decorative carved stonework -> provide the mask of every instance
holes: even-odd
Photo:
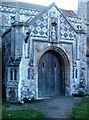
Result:
[[[15,59],[17,58],[13,58],[12,55],[9,59],[8,65],[19,65],[20,61],[21,58]]]
[[[51,39],[52,42],[57,42],[57,19],[55,18],[51,18],[51,37],[52,41]]]
[[[10,88],[9,93],[9,99],[11,102],[15,102],[15,96],[16,98],[15,93],[15,92],[14,88]]]
[[[52,41],[55,41],[56,39],[56,28],[57,27],[53,26],[52,27],[51,35]]]
[[[14,80],[15,81],[12,80],[7,82],[7,86],[10,86],[8,85],[13,86],[17,86],[18,85],[18,81]]]
[[[57,14],[58,11],[54,8],[56,7],[52,7],[51,11],[50,12],[50,16],[51,24],[50,28],[51,26],[51,42],[57,42],[57,32],[58,18],[58,12]]]
[[[50,9],[50,16],[56,18],[58,17],[58,12],[56,8],[55,7],[52,7],[51,11]]]

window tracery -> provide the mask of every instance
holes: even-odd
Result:
[[[17,69],[15,68],[11,68],[10,71],[10,80],[17,80]]]

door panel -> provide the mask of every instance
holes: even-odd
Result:
[[[62,78],[61,73],[62,71],[61,66],[61,64],[62,66],[61,61],[56,54],[52,51],[49,51],[45,53],[41,58],[39,62],[38,71],[38,97],[48,97],[52,96],[61,95],[62,87],[61,82]]]

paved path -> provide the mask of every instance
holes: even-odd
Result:
[[[59,97],[51,98],[44,100],[40,102],[34,103],[26,104],[19,106],[14,106],[16,105],[4,108],[6,110],[12,110],[16,109],[14,110],[18,109],[20,110],[21,109],[32,109],[39,110],[43,112],[46,118],[71,118],[72,109],[80,102],[82,98],[74,97],[67,97],[61,96]]]

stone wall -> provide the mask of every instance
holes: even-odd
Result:
[[[3,63],[4,67],[3,65],[4,69],[5,70],[6,70],[6,66],[9,60],[9,58],[11,54],[11,31],[8,31],[7,34],[5,34],[2,38],[2,42],[3,40],[2,45],[2,50],[3,54],[2,52],[3,57],[4,65]]]
[[[3,28],[2,29],[4,33],[6,29],[10,27],[13,22],[15,22],[16,19],[17,9],[16,3],[17,4],[16,2],[4,2],[0,3],[0,15],[2,15],[1,21],[2,19],[2,24]],[[35,8],[33,4],[28,4],[19,2],[18,4],[19,14],[18,12],[19,16],[19,22],[26,22],[29,18],[29,21],[33,19],[39,12],[40,14],[40,10],[41,12],[45,7],[46,6],[41,7],[43,6],[37,5],[39,6],[35,5]]]
[[[2,94],[4,98],[6,96],[5,92],[6,94],[6,92],[5,88],[6,90],[6,83],[8,78],[7,77],[7,66],[9,59],[10,54],[11,56],[11,32],[9,31],[8,30],[7,34],[5,34],[2,38],[2,42],[3,40],[2,45],[2,58],[3,62],[2,67],[2,77],[3,89],[2,87],[3,91],[2,93],[4,94]]]

